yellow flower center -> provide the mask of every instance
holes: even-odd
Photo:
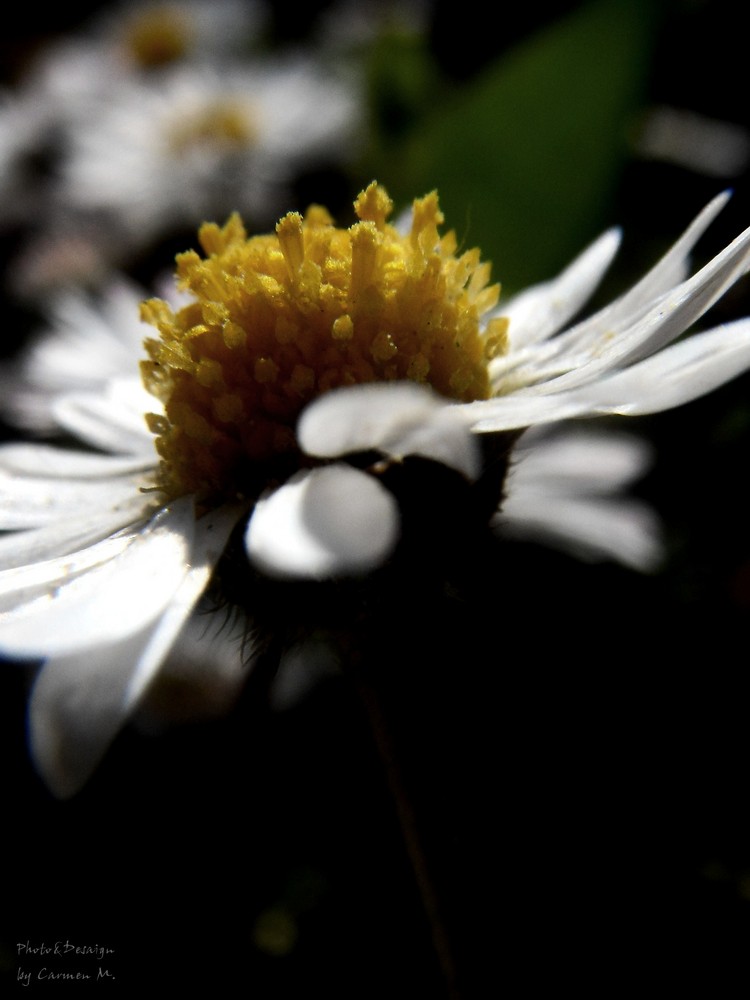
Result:
[[[146,68],[162,66],[178,60],[186,54],[193,42],[192,31],[184,14],[177,5],[164,4],[150,10],[145,10],[132,15],[126,29],[125,44],[138,64]]]
[[[238,102],[229,99],[214,101],[174,124],[169,130],[167,137],[169,148],[177,155],[188,154],[191,149],[203,148],[229,151],[248,147],[253,143],[257,135],[256,125],[251,119],[246,106],[242,106]]]
[[[393,205],[383,188],[372,182],[353,203],[359,221],[347,229],[335,228],[326,209],[312,205],[304,216],[291,211],[277,224],[275,233],[248,238],[239,216],[234,213],[224,227],[204,224],[198,233],[206,258],[191,250],[177,256],[177,283],[196,299],[176,313],[159,298],[142,303],[142,318],[159,329],[160,339],[147,339],[142,374],[146,388],[164,404],[164,414],[147,416],[162,460],[156,485],[170,497],[196,492],[213,497],[231,498],[253,489],[258,468],[282,457],[298,456],[294,430],[300,411],[315,397],[335,387],[383,380],[411,380],[431,385],[440,395],[468,402],[490,396],[487,362],[507,348],[506,320],[479,321],[498,301],[499,285],[489,285],[490,264],[481,262],[476,248],[457,255],[455,233],[438,234],[443,219],[435,191],[414,202],[410,232],[403,235],[387,221]]]

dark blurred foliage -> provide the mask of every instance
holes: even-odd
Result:
[[[408,788],[418,803],[426,854],[436,874],[470,997],[574,991],[576,996],[607,997],[619,989],[676,996],[685,991],[722,998],[746,993],[750,898],[748,682],[744,648],[750,604],[750,534],[745,470],[750,440],[750,377],[744,376],[705,399],[628,426],[653,440],[657,463],[637,491],[660,510],[667,526],[670,557],[664,571],[648,579],[613,566],[586,565],[529,543],[489,547],[460,591],[430,601],[416,591],[371,636],[367,662],[386,671],[385,691],[399,690],[402,708],[394,724]],[[281,999],[320,993],[331,1000],[447,997],[383,770],[357,693],[334,677],[286,712],[268,711],[260,683],[251,683],[230,716],[153,736],[128,728],[82,794],[65,803],[53,801],[34,774],[23,745],[27,673],[12,667],[3,679],[2,765],[6,794],[2,940],[10,993],[19,966],[34,969],[45,963],[16,956],[16,944],[63,941],[114,948],[109,965],[117,980],[75,986],[132,995],[150,987],[170,997],[191,987],[206,995]],[[742,9],[735,4],[676,1],[657,4],[646,102],[672,104],[748,127]],[[642,272],[722,186],[724,181],[633,156],[625,163],[601,215],[584,225],[623,224],[623,254],[603,296]],[[512,47],[581,5],[563,2],[502,8],[496,27],[485,13],[440,1],[433,7],[428,46],[444,80],[462,88]],[[3,41],[4,65],[49,36],[75,28],[91,5],[66,4],[44,13],[23,9]],[[729,178],[735,198],[700,245],[706,260],[750,222],[747,174]],[[714,321],[750,313],[746,281],[713,310]],[[275,22],[279,37],[303,36],[300,21],[279,2]]]

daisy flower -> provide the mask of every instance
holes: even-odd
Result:
[[[154,79],[169,66],[220,66],[233,58],[247,58],[257,48],[269,15],[265,4],[243,0],[131,0],[111,5],[77,31],[40,47],[12,87],[6,87],[0,103],[0,223],[42,221],[49,213],[48,171],[41,171],[39,163],[57,164],[67,144],[69,129],[86,124],[108,98],[130,81]],[[36,173],[30,168],[36,160]]]
[[[151,80],[131,80],[109,95],[71,132],[69,154],[63,164],[59,197],[63,209],[113,222],[129,241],[140,247],[165,231],[198,226],[206,218],[224,217],[236,208],[256,227],[274,222],[288,193],[288,186],[300,170],[351,156],[357,147],[359,105],[357,81],[324,71],[307,57],[290,56],[241,67],[178,67]]]
[[[407,233],[388,223],[392,205],[384,189],[373,182],[354,202],[358,222],[339,229],[321,206],[282,217],[272,234],[248,237],[239,216],[200,228],[202,252],[189,251],[177,257],[177,279],[187,303],[176,306],[156,297],[143,303],[141,317],[151,328],[141,366],[142,386],[129,379],[107,379],[96,389],[59,395],[52,406],[58,428],[88,446],[87,450],[46,443],[9,443],[0,448],[0,493],[2,501],[0,649],[7,658],[42,663],[30,697],[30,745],[40,773],[55,793],[68,796],[81,787],[197,612],[216,592],[251,616],[259,580],[358,580],[408,569],[411,537],[427,521],[445,538],[464,514],[491,518],[506,490],[506,468],[539,487],[539,470],[511,459],[521,433],[572,418],[653,412],[688,402],[750,366],[750,320],[740,321],[672,343],[748,268],[750,229],[690,278],[685,257],[727,198],[714,200],[659,263],[630,291],[580,323],[569,323],[595,288],[616,250],[617,233],[608,232],[556,279],[520,295],[499,311],[498,291],[476,249],[458,253],[454,233],[441,234],[442,217],[435,192],[415,201]],[[558,482],[552,500],[586,495],[561,484],[581,479],[580,448],[557,453],[546,479]],[[633,461],[594,473],[590,498],[605,496],[632,475]],[[576,534],[573,503],[559,534]],[[589,531],[590,550],[597,550],[596,532]]]
[[[244,57],[256,49],[268,22],[268,7],[257,0],[126,0],[103,8],[76,32],[64,35],[41,48],[20,81],[20,91],[32,101],[43,104],[63,115],[65,121],[79,120],[87,111],[91,98],[100,98],[127,79],[145,78],[170,66],[208,64],[217,65],[229,58]]]
[[[90,26],[91,35],[120,53],[123,61],[146,70],[180,62],[214,62],[230,57],[246,55],[263,40],[270,21],[270,6],[263,0],[121,0],[117,4],[109,5],[92,20]]]

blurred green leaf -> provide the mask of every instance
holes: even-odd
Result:
[[[646,93],[658,7],[648,0],[601,0],[582,6],[503,55],[471,82],[436,94],[437,102],[403,141],[385,145],[377,176],[402,208],[415,197],[437,187],[448,228],[454,228],[462,245],[480,247],[484,258],[493,261],[493,273],[507,292],[552,275],[612,220],[606,214],[628,154],[628,128]]]
[[[372,122],[382,153],[393,144],[401,141],[408,136],[432,105],[435,94],[441,83],[437,66],[422,34],[412,34],[394,31],[383,33],[372,46],[367,57],[366,70]]]

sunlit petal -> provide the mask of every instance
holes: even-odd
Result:
[[[364,573],[382,563],[391,552],[398,538],[399,518],[395,499],[375,478],[345,465],[334,465],[299,474],[283,486],[258,502],[247,529],[245,543],[250,560],[271,576],[315,579]]]
[[[462,473],[472,481],[478,475],[481,459],[478,446],[461,418],[430,390],[411,382],[367,384],[339,389],[325,394],[305,409],[298,424],[298,438],[302,447],[310,454],[323,457],[337,457],[350,453],[376,449],[398,460],[409,455],[417,455],[440,462]]]
[[[519,491],[517,498],[505,503],[502,513],[494,520],[494,527],[505,536],[541,541],[587,560],[613,560],[642,572],[652,572],[662,565],[666,554],[659,519],[648,505],[637,501],[579,497],[550,493],[534,495]]]
[[[152,504],[142,495],[135,495],[128,500],[111,509],[63,517],[43,526],[0,534],[0,570],[11,569],[18,573],[17,568],[36,562],[50,560],[94,544],[123,529],[131,527],[146,516]]]
[[[0,647],[6,656],[28,658],[65,655],[100,644],[124,639],[160,616],[182,582],[189,561],[194,531],[193,498],[185,498],[165,508],[140,532],[134,535],[123,551],[83,573],[64,579],[45,593],[15,607],[0,617]]]
[[[516,295],[497,310],[498,314],[505,316],[510,320],[510,333],[514,352],[520,350],[524,345],[545,339],[557,331],[574,316],[590,297],[610,265],[620,245],[622,234],[619,229],[612,229],[603,234],[557,277],[551,281],[531,287]],[[501,369],[506,358],[501,356],[496,365]]]
[[[36,679],[30,704],[29,727],[32,752],[40,772],[49,786],[58,796],[65,797],[75,793],[87,780],[123,724],[142,697],[193,611],[208,582],[209,577],[239,514],[236,509],[227,508],[198,522],[189,560],[183,560],[181,581],[155,619],[145,620],[140,627],[129,632],[112,628],[109,635],[99,634],[97,644],[65,651],[62,647],[49,658]]]

